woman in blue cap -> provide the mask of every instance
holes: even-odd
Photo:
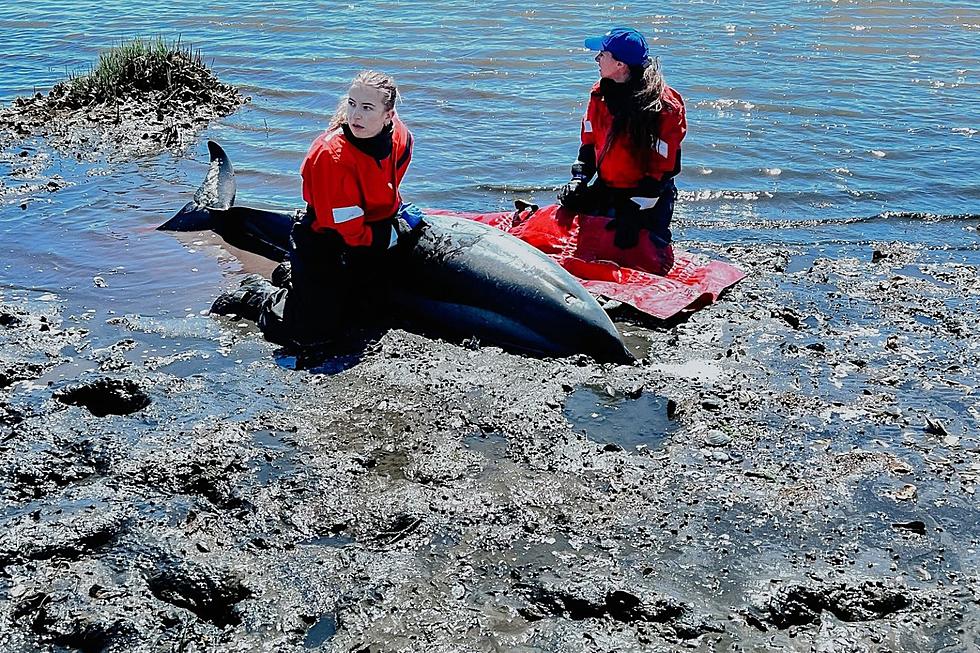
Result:
[[[643,230],[662,255],[659,273],[666,273],[673,264],[669,226],[677,193],[673,178],[680,170],[680,145],[687,129],[684,103],[680,95],[665,83],[658,59],[651,59],[645,38],[633,28],[616,28],[599,37],[587,39],[584,46],[599,53],[595,59],[599,66],[600,80],[593,86],[587,111],[582,123],[579,155],[572,167],[572,179],[559,190],[558,199],[561,205],[576,212],[614,217],[608,228],[615,229],[614,245],[622,250],[636,247]]]

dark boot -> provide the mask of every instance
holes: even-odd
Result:
[[[250,274],[243,279],[238,290],[221,294],[214,302],[210,310],[211,314],[226,315],[233,314],[245,319],[257,321],[264,302],[278,289],[259,274]]]
[[[288,260],[281,263],[272,271],[271,278],[271,283],[279,288],[291,288],[291,278],[292,268],[291,264]]]

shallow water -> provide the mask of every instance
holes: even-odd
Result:
[[[580,387],[568,396],[564,405],[563,414],[575,430],[581,432],[589,439],[600,444],[613,445],[628,450],[656,449],[661,447],[666,439],[678,427],[671,418],[667,398],[649,393],[638,393],[634,396],[620,396],[603,388]]]
[[[16,195],[0,208],[0,283],[8,296],[52,292],[72,312],[89,312],[93,326],[114,314],[136,313],[165,319],[200,313],[241,264],[211,240],[184,241],[152,230],[188,200],[205,173],[207,137],[224,144],[236,166],[241,204],[293,206],[300,204],[298,167],[308,145],[321,129],[351,75],[367,67],[393,72],[405,98],[400,112],[417,137],[416,155],[403,194],[420,205],[470,210],[502,209],[518,195],[548,203],[577,149],[578,121],[597,69],[581,40],[616,24],[635,25],[647,34],[671,84],[686,97],[689,119],[674,238],[723,243],[774,241],[856,255],[877,239],[920,243],[943,259],[978,261],[977,225],[980,94],[980,9],[972,2],[743,2],[569,7],[559,2],[471,4],[453,0],[411,5],[375,1],[312,7],[306,2],[260,3],[247,1],[208,8],[152,1],[136,7],[86,1],[57,6],[0,2],[5,55],[0,66],[0,103],[49,87],[70,71],[84,71],[95,62],[99,51],[134,35],[176,37],[202,51],[223,80],[241,86],[253,101],[231,116],[213,124],[183,159],[166,154],[128,163],[84,165],[54,157],[52,169],[73,185],[30,200],[25,211]]]

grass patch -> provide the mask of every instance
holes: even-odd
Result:
[[[195,94],[210,100],[211,90],[224,88],[204,62],[201,53],[181,44],[180,39],[169,42],[160,37],[154,39],[137,37],[101,53],[97,65],[91,67],[87,74],[71,74],[54,95],[77,106],[96,105],[149,94],[170,92]]]
[[[198,129],[216,118],[228,115],[250,99],[243,96],[236,87],[221,82],[205,63],[200,52],[182,44],[180,40],[168,41],[161,37],[151,38],[136,37],[104,51],[86,73],[74,73],[55,85],[46,96],[36,92],[33,96],[16,98],[9,109],[0,108],[0,140],[7,134],[19,139],[31,135],[44,135],[68,148],[81,148],[91,151],[111,142],[117,149],[131,153],[145,153],[189,143]]]

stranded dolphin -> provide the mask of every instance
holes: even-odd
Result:
[[[472,338],[512,350],[547,356],[565,356],[583,352],[602,362],[628,363],[634,360],[607,314],[575,278],[537,249],[498,229],[458,217],[428,216],[411,246],[392,250],[399,279],[387,292],[388,313],[428,334],[456,339]],[[232,164],[220,146],[209,140],[210,164],[208,174],[192,200],[159,229],[174,231],[214,230],[232,245],[274,260],[283,260],[288,250],[289,234],[298,212],[267,211],[234,205],[236,186]]]

